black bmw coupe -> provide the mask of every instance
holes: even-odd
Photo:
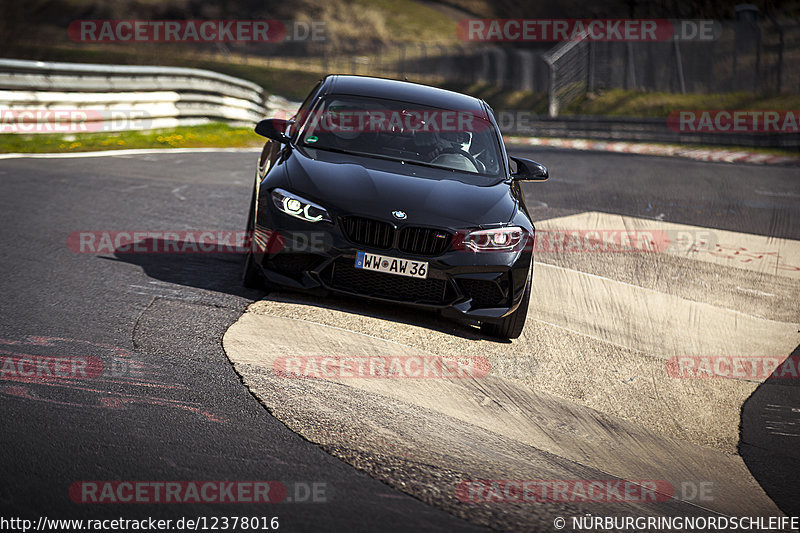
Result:
[[[484,101],[469,96],[411,82],[358,76],[330,75],[316,85],[291,120],[263,119],[255,131],[268,138],[260,157],[249,211],[248,228],[253,244],[245,260],[244,283],[250,287],[329,291],[438,310],[445,316],[476,320],[487,334],[503,338],[517,338],[523,330],[531,291],[534,229],[520,186],[521,180],[547,180],[547,169],[537,162],[508,156],[492,110]]]

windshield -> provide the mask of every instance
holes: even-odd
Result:
[[[310,114],[299,136],[299,145],[304,147],[400,161],[408,163],[479,175],[498,176],[501,170],[497,136],[491,122],[472,111],[444,110],[398,101],[347,95],[329,95],[321,100]]]

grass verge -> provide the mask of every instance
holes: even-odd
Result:
[[[251,128],[236,127],[221,123],[141,132],[135,131],[112,133],[48,134],[0,134],[0,153],[66,153],[121,149],[166,148],[197,148],[201,147],[230,148],[257,147],[263,145],[264,139],[256,134]]]
[[[594,94],[590,93],[563,108],[563,114],[664,118],[674,111],[689,110],[718,110],[722,109],[733,110],[800,110],[800,94],[760,95],[749,93],[699,94],[681,94],[635,91],[618,89]]]

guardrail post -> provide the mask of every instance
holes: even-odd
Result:
[[[548,113],[551,118],[554,118],[558,116],[559,107],[556,92],[556,81],[557,71],[554,64],[546,59],[549,69],[548,107]]]
[[[685,83],[683,67],[680,49],[678,40],[674,38],[673,44],[676,62],[677,72],[681,94],[686,94],[686,90]]]
[[[626,62],[625,89],[636,89],[636,77],[634,60],[633,47],[631,42],[626,42]]]

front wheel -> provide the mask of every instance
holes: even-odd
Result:
[[[242,279],[243,284],[246,288],[266,290],[266,289],[264,280],[261,273],[255,264],[254,258],[252,252],[246,253],[244,269]]]
[[[252,194],[247,224],[247,241],[250,249],[246,254],[242,282],[245,287],[253,289],[266,289],[265,282],[262,275],[255,262],[254,256],[252,252],[255,226],[254,216],[255,212],[256,192],[255,187]]]
[[[504,317],[500,323],[481,323],[481,331],[488,335],[505,339],[516,339],[521,335],[525,322],[529,303],[532,285],[532,265],[531,263],[522,300],[518,308],[508,316]]]

